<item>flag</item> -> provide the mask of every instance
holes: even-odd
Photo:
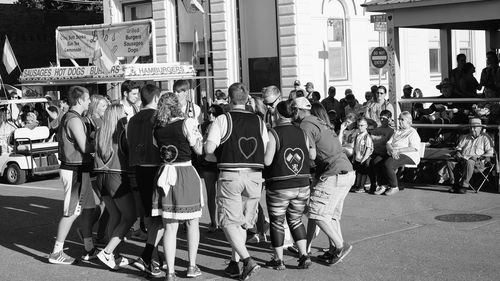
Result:
[[[100,40],[97,40],[95,45],[93,54],[92,58],[90,58],[92,64],[96,65],[97,66],[102,70],[107,73],[111,71],[112,67],[114,66],[117,59],[117,58],[114,54],[109,48],[106,44],[102,44],[101,45]]]
[[[199,55],[198,57],[199,48],[198,35],[197,30],[195,25],[194,34],[193,45],[192,62],[193,65],[198,64],[199,64]]]
[[[17,67],[19,67],[19,65],[6,35],[3,51],[3,55],[2,59],[3,63],[4,64],[8,74],[9,74]]]

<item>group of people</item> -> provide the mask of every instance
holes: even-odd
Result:
[[[340,223],[344,200],[350,190],[363,192],[368,179],[370,193],[392,195],[399,190],[396,168],[408,164],[418,164],[420,160],[420,136],[412,126],[412,114],[406,110],[398,116],[396,130],[391,125],[393,106],[385,100],[386,89],[380,85],[361,110],[351,92],[345,97],[345,118],[337,131],[330,110],[338,111],[334,87],[330,87],[329,96],[320,103],[313,96],[297,95],[298,89],[285,100],[277,86],[263,88],[262,98],[252,98],[245,84],[235,83],[228,88],[228,97],[221,90],[205,112],[190,100],[191,81],[179,80],[174,83],[172,92],[162,92],[156,85],[148,84],[141,87],[123,83],[123,101],[111,103],[103,97],[90,97],[88,89],[78,86],[70,87],[67,97],[69,108],[58,123],[57,135],[61,165],[60,175],[64,188],[64,213],[59,223],[56,241],[48,262],[59,264],[72,264],[76,260],[63,252],[64,242],[75,219],[82,214],[82,234],[85,250],[82,260],[97,259],[113,270],[131,262],[124,258],[115,258],[114,252],[138,217],[142,217],[147,230],[146,243],[141,256],[132,264],[152,276],[160,276],[165,269],[167,280],[175,280],[176,241],[179,224],[186,227],[188,246],[188,278],[202,275],[196,261],[200,237],[199,222],[206,201],[211,219],[209,233],[221,228],[232,248],[231,260],[224,271],[230,276],[246,280],[260,268],[246,248],[247,230],[253,228],[260,216],[259,203],[264,186],[270,225],[270,234],[274,255],[265,265],[278,270],[286,269],[283,254],[285,233],[289,231],[299,254],[298,269],[308,269],[312,263],[309,255],[312,243],[321,229],[330,241],[329,250],[317,258],[329,264],[338,264],[353,248],[343,238]],[[91,229],[96,221],[96,202],[94,194],[103,202],[109,217],[106,221],[108,238],[102,250],[96,250]],[[467,178],[473,161],[485,159],[492,151],[488,146],[478,157],[471,157],[471,153],[480,151],[469,148],[482,132],[473,130],[471,136],[460,142],[456,157],[466,159]],[[163,240],[165,258],[159,256],[158,245]],[[202,174],[207,192],[205,201],[199,170]],[[307,228],[302,221],[303,215],[308,217]],[[135,105],[140,97],[141,107]]]

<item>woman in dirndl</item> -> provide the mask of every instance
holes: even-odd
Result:
[[[191,161],[192,150],[200,156],[202,152],[202,137],[199,131],[197,122],[191,118],[186,118],[180,107],[178,99],[175,94],[169,92],[162,95],[159,101],[154,132],[154,138],[159,149],[162,164],[157,177],[157,187],[153,195],[153,216],[161,214],[165,226],[164,239],[165,252],[168,269],[166,280],[175,280],[174,266],[176,249],[176,241],[179,222],[185,222],[187,226],[187,233],[189,265],[186,277],[196,277],[202,274],[196,263],[196,259],[199,242],[199,219],[202,213],[203,197],[201,180]]]

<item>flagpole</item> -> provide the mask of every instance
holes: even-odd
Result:
[[[3,80],[0,74],[0,83],[4,93],[7,99],[9,99],[8,92],[7,94],[6,89],[4,85]]]
[[[209,52],[208,51],[207,33],[206,20],[206,14],[209,10],[209,6],[205,7],[205,4],[209,1],[205,0],[204,0],[202,4],[204,5],[204,13],[202,14],[203,18],[203,31],[204,51],[204,61],[205,73],[206,79],[205,77],[206,86],[206,90],[207,102],[208,100],[209,96],[212,101],[214,98],[211,94],[211,89],[208,76],[209,76],[208,57]]]

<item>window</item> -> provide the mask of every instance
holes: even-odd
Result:
[[[429,43],[429,67],[430,75],[435,77],[441,75],[441,68],[440,45],[440,39],[439,30],[435,29],[429,29],[428,33]]]
[[[343,5],[337,0],[330,0],[326,5],[323,13],[328,17],[327,24],[327,33],[329,69],[329,80],[348,80],[348,74],[347,39],[346,13]]]
[[[429,51],[429,55],[430,73],[433,74],[439,74],[441,73],[440,68],[440,49],[436,48],[430,48]]]
[[[152,11],[152,4],[150,3],[138,2],[134,3],[127,3],[123,4],[123,13],[124,21],[130,21],[144,19],[148,19],[153,18]]]
[[[329,62],[330,80],[338,80],[347,79],[347,63],[345,42],[344,23],[344,19],[328,19],[328,46]]]

